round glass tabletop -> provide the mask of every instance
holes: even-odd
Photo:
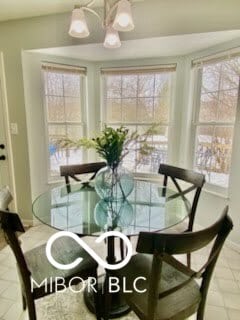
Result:
[[[33,212],[36,218],[45,224],[58,230],[70,231],[81,236],[84,235],[98,236],[102,231],[113,230],[118,230],[129,236],[137,235],[142,231],[157,232],[171,227],[183,221],[188,215],[188,202],[176,192],[170,189],[162,187],[160,183],[152,181],[138,180],[134,180],[134,187],[133,191],[125,201],[107,201],[101,200],[95,191],[93,184],[72,184],[69,189],[65,186],[56,187],[40,195],[33,203]]]

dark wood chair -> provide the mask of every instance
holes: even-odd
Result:
[[[28,307],[29,320],[36,320],[35,300],[43,297],[52,293],[56,290],[58,277],[64,278],[66,287],[79,283],[81,279],[86,280],[90,277],[93,277],[97,279],[97,264],[93,258],[85,251],[79,247],[78,243],[67,237],[56,240],[52,247],[52,254],[56,261],[66,264],[73,262],[77,257],[82,257],[83,261],[76,267],[70,270],[59,270],[50,264],[45,253],[45,244],[31,250],[25,253],[21,250],[20,242],[17,236],[17,232],[23,233],[24,229],[19,216],[15,213],[0,210],[0,225],[3,230],[7,242],[10,246],[16,258],[22,290],[23,306],[24,311]],[[95,306],[97,319],[100,320],[98,295],[96,292],[95,297]],[[47,285],[43,282],[47,278]],[[32,283],[31,278],[36,281]],[[97,284],[95,284],[95,288],[97,288]]]
[[[168,182],[168,178],[170,178],[174,184],[178,192],[171,197],[177,197],[181,196],[185,202],[189,215],[188,227],[185,231],[192,231],[197,207],[202,188],[205,182],[205,177],[204,175],[194,171],[176,167],[164,164],[161,164],[159,168],[159,174],[164,175],[164,179],[163,186],[167,188]],[[178,182],[180,180],[188,183],[192,185],[183,191],[181,187]],[[189,207],[189,202],[185,196],[190,193],[194,192],[193,200]],[[164,194],[164,188],[163,191]]]
[[[187,229],[181,231],[185,232],[193,230],[194,221],[199,198],[201,193],[202,188],[205,182],[205,176],[202,174],[194,171],[176,167],[165,164],[161,164],[159,168],[159,174],[164,175],[164,179],[163,186],[167,188],[168,182],[168,178],[170,178],[174,184],[178,192],[171,197],[171,195],[168,199],[177,197],[181,196],[185,203],[189,216],[188,224]],[[192,185],[184,190],[181,187],[178,182],[180,180],[186,182]],[[191,203],[185,196],[193,192],[193,201]],[[191,258],[190,254],[187,254],[187,261],[189,267],[191,263]],[[163,195],[166,190],[167,189],[163,189]]]
[[[137,253],[124,268],[115,271],[111,271],[111,275],[118,277],[120,282],[125,281],[125,288],[134,292],[126,293],[122,292],[123,296],[128,304],[141,320],[161,320],[165,319],[178,320],[182,320],[187,318],[197,311],[197,320],[203,320],[207,294],[211,278],[219,255],[225,240],[233,226],[232,221],[227,214],[228,208],[226,207],[220,219],[211,226],[200,231],[174,234],[175,233],[152,233],[144,232],[140,233],[137,248]],[[173,255],[184,254],[188,252],[196,251],[207,246],[212,240],[213,242],[209,256],[206,263],[197,271],[188,267],[176,259]],[[141,294],[135,291],[133,286],[134,281],[137,277],[145,277],[147,281],[139,280],[137,283],[138,290],[147,290]],[[202,279],[201,284],[195,280]]]
[[[173,198],[179,197],[181,196],[185,202],[186,208],[189,214],[189,217],[187,229],[182,230],[183,232],[188,231],[193,231],[193,225],[198,202],[201,192],[203,186],[205,182],[205,176],[202,174],[193,171],[180,168],[164,164],[161,164],[158,173],[164,175],[163,187],[167,188],[168,182],[168,178],[171,178],[178,192],[168,198],[168,199]],[[192,185],[184,191],[182,189],[177,180],[182,180]],[[123,243],[121,240],[120,245],[120,249],[122,260],[125,255],[125,248]],[[192,203],[191,205],[189,201],[186,197],[187,194],[192,192],[195,191]],[[191,258],[189,254],[187,256],[188,265],[190,266]],[[163,188],[162,195],[166,197],[166,189]]]
[[[67,187],[69,193],[71,190],[69,177],[78,182],[82,181],[81,180],[78,176],[78,175],[87,174],[93,173],[89,180],[93,180],[100,169],[106,166],[106,162],[97,162],[93,163],[79,164],[72,165],[68,165],[60,166],[60,175],[64,177]]]

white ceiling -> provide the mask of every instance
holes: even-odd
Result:
[[[0,0],[0,21],[4,21],[14,19],[26,18],[57,13],[66,12],[71,12],[75,4],[85,5],[91,1],[89,0]],[[98,7],[103,6],[103,0],[95,0],[93,7]],[[144,1],[142,0],[133,0],[133,2]],[[115,0],[109,0],[114,4]]]
[[[142,39],[123,41],[121,48],[110,50],[103,47],[102,43],[81,45],[64,47],[33,50],[30,52],[38,52],[52,55],[86,60],[91,61],[98,61],[119,60],[143,58],[151,58],[165,56],[172,56],[185,55],[208,48],[209,47],[235,39],[240,38],[240,30],[234,30],[232,31],[227,31],[204,33],[200,33],[163,37]]]

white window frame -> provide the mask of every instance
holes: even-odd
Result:
[[[192,69],[194,85],[192,101],[193,108],[192,117],[192,134],[190,143],[191,145],[191,162],[192,170],[194,167],[196,150],[197,146],[197,130],[199,126],[228,126],[233,127],[233,137],[231,153],[231,160],[229,174],[229,180],[228,187],[225,187],[206,181],[204,188],[208,192],[219,195],[225,198],[229,198],[229,187],[231,182],[231,178],[233,155],[233,151],[236,129],[237,120],[240,116],[240,83],[239,83],[237,104],[235,118],[234,122],[216,122],[218,121],[203,122],[199,121],[200,103],[201,92],[202,78],[201,66],[208,62],[210,63],[225,62],[223,61],[232,57],[230,52],[223,53],[208,57],[196,61],[192,61],[193,71]],[[233,57],[235,56],[235,51]]]
[[[48,184],[56,183],[58,182],[62,182],[63,178],[59,176],[51,176],[50,171],[51,173],[50,159],[49,146],[50,142],[49,137],[48,126],[51,125],[68,126],[66,125],[74,126],[74,125],[82,127],[83,136],[86,136],[86,93],[86,86],[87,70],[85,67],[81,67],[72,65],[67,65],[59,63],[53,62],[49,62],[42,61],[41,66],[46,66],[58,68],[78,70],[81,71],[80,92],[81,119],[81,122],[63,121],[64,122],[48,121],[47,105],[46,100],[47,95],[45,93],[45,86],[44,71],[41,67],[41,73],[43,93],[42,93],[44,113],[45,140],[46,167],[47,171],[47,180]],[[87,152],[83,152],[83,161],[86,162],[87,160]]]
[[[109,71],[119,72],[126,71],[137,71],[141,72],[141,70],[152,69],[158,69],[163,71],[175,67],[175,71],[172,72],[171,87],[170,105],[169,114],[169,118],[168,123],[159,123],[160,127],[168,126],[168,144],[167,163],[171,163],[175,156],[174,151],[175,150],[174,145],[174,123],[175,117],[174,117],[176,102],[175,104],[176,88],[176,81],[177,67],[177,63],[175,63],[170,65],[169,64],[165,64],[150,66],[144,66],[124,67],[102,68],[101,73],[100,85],[101,91],[100,96],[101,94],[100,127],[101,130],[106,124],[113,125],[125,125],[127,126],[150,125],[149,123],[141,122],[131,122],[125,123],[117,122],[111,123],[106,121],[107,119],[107,113],[104,94],[106,91],[106,82],[104,78],[105,74]],[[152,178],[156,177],[156,173],[148,172],[136,172],[135,174],[147,179],[152,176]]]

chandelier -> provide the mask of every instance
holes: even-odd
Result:
[[[130,31],[134,29],[134,25],[133,21],[131,8],[131,4],[129,0],[119,0],[111,5],[110,0],[104,0],[104,18],[102,19],[100,15],[94,10],[90,8],[94,4],[95,0],[93,0],[84,6],[76,5],[75,6],[72,12],[71,25],[70,23],[69,35],[73,37],[79,38],[83,38],[88,37],[90,33],[88,27],[86,20],[84,11],[89,12],[93,14],[99,19],[106,34],[105,33],[104,47],[109,48],[119,48],[121,45],[121,43],[119,35],[119,31],[122,32]],[[115,13],[115,15],[112,14]]]

